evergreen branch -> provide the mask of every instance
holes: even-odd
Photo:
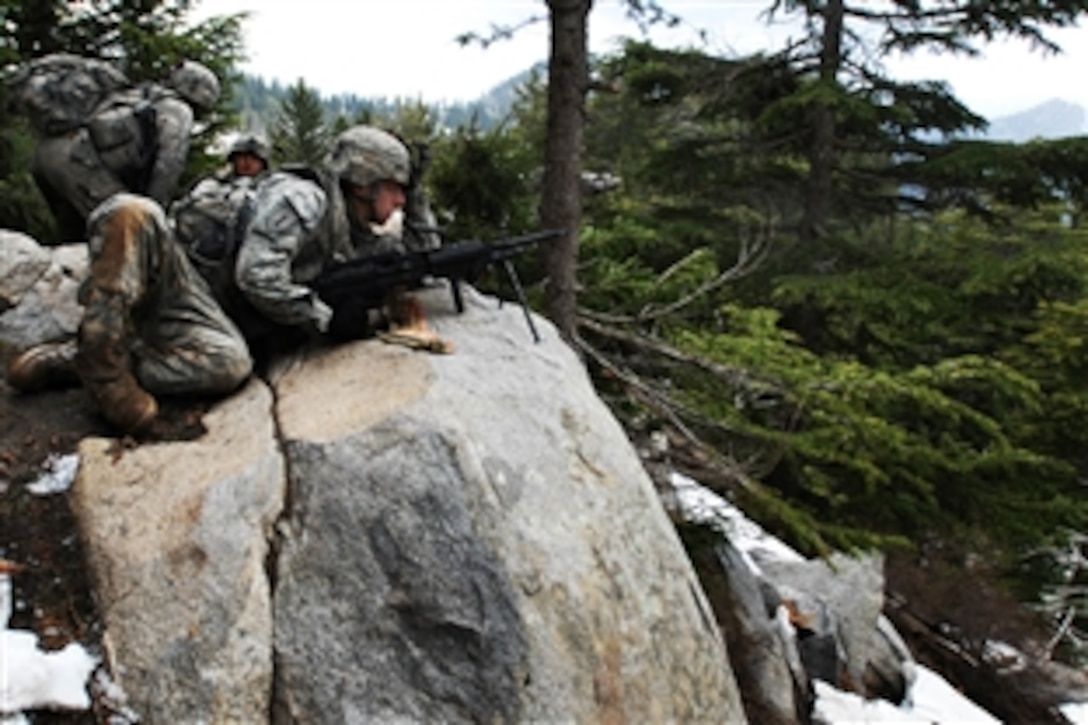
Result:
[[[728,283],[738,280],[756,271],[769,255],[771,234],[767,235],[750,245],[747,240],[742,243],[737,259],[733,266],[720,273],[717,277],[704,283],[691,292],[663,307],[655,308],[652,302],[647,304],[632,321],[639,323],[652,322],[679,310]],[[668,269],[662,276],[670,274]]]
[[[678,311],[725,285],[743,278],[755,272],[769,256],[771,249],[771,234],[767,233],[753,243],[746,241],[742,244],[734,265],[689,293],[662,307],[655,307],[652,302],[644,306],[637,315],[613,315],[580,309],[580,313],[598,321],[613,324],[643,324],[653,322]],[[667,278],[674,269],[674,265],[660,275],[660,279]]]
[[[689,366],[718,379],[733,388],[747,393],[766,394],[768,386],[774,391],[777,385],[751,379],[746,370],[726,366],[701,357],[685,353],[652,337],[626,332],[594,320],[592,312],[582,311],[579,316],[578,325],[602,337],[624,345],[645,354],[652,355],[671,363]],[[623,374],[613,362],[605,357],[602,366],[622,381],[648,391],[669,408],[669,420],[679,421],[678,428],[698,450],[720,457],[724,455],[689,431],[686,425],[682,426],[682,418],[692,421],[704,428],[729,436],[737,436],[742,434],[673,400],[667,395],[655,390],[647,384],[633,370]],[[754,454],[741,463],[729,457],[728,471],[743,471],[748,479],[758,479],[775,467],[784,454],[779,446],[772,451],[760,457]],[[796,422],[801,412],[799,407],[791,416],[791,421]],[[580,336],[581,344],[590,345]],[[592,348],[599,355],[604,355]]]
[[[525,28],[541,22],[547,21],[549,17],[542,15],[533,15],[514,25],[491,25],[490,33],[482,34],[474,32],[466,32],[455,37],[455,42],[464,47],[473,44],[479,45],[482,49],[486,49],[496,42],[501,41],[512,40],[515,34]]]

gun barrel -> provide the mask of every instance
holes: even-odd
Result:
[[[566,233],[565,229],[548,229],[508,238],[497,241],[489,245],[493,248],[505,254],[500,258],[504,258],[510,254],[528,246],[544,241],[557,238]]]
[[[383,305],[388,291],[399,288],[419,288],[428,276],[448,278],[452,286],[455,304],[460,313],[463,309],[458,285],[462,282],[472,283],[491,265],[500,264],[505,270],[524,313],[535,341],[540,339],[531,319],[523,290],[510,260],[528,246],[562,236],[567,230],[549,229],[503,239],[490,243],[473,240],[442,246],[434,250],[384,254],[353,259],[336,265],[324,271],[311,285],[317,294],[334,309],[334,321],[340,319],[339,326],[347,336],[367,330],[366,311]]]

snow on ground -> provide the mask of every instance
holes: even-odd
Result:
[[[916,664],[915,668],[917,675],[903,704],[899,705],[883,700],[866,700],[855,694],[839,690],[821,680],[815,683],[816,700],[813,713],[820,721],[837,725],[876,725],[882,723],[939,725],[996,724],[1001,722],[962,695],[935,672]],[[795,561],[803,558],[799,553],[766,532],[726,500],[690,478],[674,472],[671,479],[681,511],[687,519],[716,526],[743,555],[754,573],[760,575],[756,559],[778,558]],[[1062,714],[1075,725],[1088,725],[1088,703],[1063,705]]]
[[[74,643],[57,652],[46,652],[38,648],[37,637],[29,630],[8,630],[13,607],[10,576],[0,573],[0,725],[23,725],[29,722],[22,711],[41,708],[85,710],[91,705],[87,689],[88,681],[99,663],[81,646]],[[815,682],[816,699],[814,715],[834,725],[894,723],[901,725],[912,723],[960,725],[974,723],[989,725],[998,721],[962,696],[937,674],[921,666],[916,666],[917,677],[904,704],[897,705],[881,700],[867,701],[852,693],[844,692],[822,682]],[[759,571],[752,555],[798,560],[802,558],[798,553],[768,534],[725,500],[689,478],[674,473],[673,482],[682,509],[689,519],[716,523],[743,554],[755,572]],[[73,455],[54,460],[41,478],[30,485],[29,490],[38,495],[50,495],[66,491],[74,479],[79,460]],[[1063,714],[1076,725],[1088,725],[1088,703],[1063,705]],[[98,683],[100,688],[110,686],[108,679]]]
[[[79,461],[77,453],[61,456],[51,455],[43,465],[44,472],[38,479],[27,485],[26,490],[33,495],[42,496],[65,492],[69,489],[74,481]]]
[[[21,713],[26,710],[41,709],[86,710],[92,705],[86,684],[99,662],[78,643],[72,643],[57,651],[48,652],[39,648],[37,635],[31,630],[12,630],[8,628],[14,605],[10,575],[0,573],[0,725],[22,725],[30,721]],[[28,487],[33,494],[45,495],[66,491],[74,479],[77,461],[75,456],[67,456],[54,461],[47,468],[47,473]]]
[[[1067,719],[1075,725],[1088,725],[1088,702],[1084,703],[1070,703],[1062,705],[1059,708],[1063,715]]]
[[[885,700],[867,700],[854,693],[843,692],[822,681],[815,681],[816,699],[813,716],[816,721],[839,724],[896,723],[900,725],[931,725],[935,723],[953,725],[1000,725],[1000,721],[962,696],[941,677],[926,667],[918,665],[915,669],[917,675],[905,704],[897,706]]]

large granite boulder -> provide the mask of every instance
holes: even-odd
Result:
[[[257,723],[267,718],[273,671],[271,584],[265,568],[274,526],[285,502],[285,464],[275,439],[270,389],[255,381],[205,417],[207,432],[200,440],[126,448],[120,440],[87,437],[80,444],[80,467],[70,498],[85,545],[106,631],[104,646],[112,675],[147,722]]]
[[[43,248],[28,235],[8,230],[0,230],[0,342],[21,348],[75,334],[82,316],[82,309],[77,300],[77,289],[87,273],[88,259],[86,244],[77,244]]]
[[[72,498],[99,588],[113,670],[136,710],[149,722],[732,722],[746,720],[721,635],[681,543],[625,433],[596,395],[580,362],[545,320],[535,320],[544,342],[533,344],[520,309],[466,290],[466,312],[455,315],[446,288],[420,293],[432,325],[456,347],[452,355],[432,355],[372,340],[309,352],[218,405],[206,418],[207,433],[195,441],[126,447],[116,440],[86,439]]]

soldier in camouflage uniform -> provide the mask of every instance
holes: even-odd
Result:
[[[204,178],[197,182],[188,193],[171,205],[168,214],[174,223],[177,240],[188,250],[190,258],[212,286],[217,297],[225,286],[233,284],[233,250],[245,228],[252,210],[258,183],[268,174],[270,163],[268,146],[261,137],[252,134],[239,137],[228,149],[226,170]]]
[[[185,61],[174,67],[165,85],[149,84],[119,89],[109,94],[82,125],[65,133],[53,134],[42,128],[32,165],[35,178],[58,220],[62,239],[82,238],[87,218],[95,207],[115,193],[129,191],[148,196],[164,206],[171,201],[186,163],[195,115],[212,109],[219,98],[220,86],[214,73],[200,63]]]
[[[242,135],[234,141],[229,150],[227,159],[230,166],[230,178],[236,179],[245,178],[258,178],[270,169],[271,161],[267,142],[261,137],[255,134]]]
[[[216,301],[177,243],[160,206],[150,199],[124,194],[113,197],[93,213],[91,220],[91,272],[85,292],[86,312],[79,333],[78,355],[63,343],[39,345],[16,357],[8,368],[8,383],[18,390],[30,390],[77,373],[108,419],[127,432],[139,433],[150,428],[158,410],[154,395],[191,392],[224,393],[238,386],[250,373],[252,361],[240,330],[251,323],[229,297]],[[309,286],[329,263],[354,255],[416,247],[420,243],[381,228],[404,207],[411,162],[407,148],[390,133],[360,125],[341,133],[324,169],[308,174],[272,172],[258,187],[254,216],[238,249],[234,276],[240,297],[259,317],[257,327],[273,325],[277,336],[294,333],[316,338],[328,329],[333,312]]]

